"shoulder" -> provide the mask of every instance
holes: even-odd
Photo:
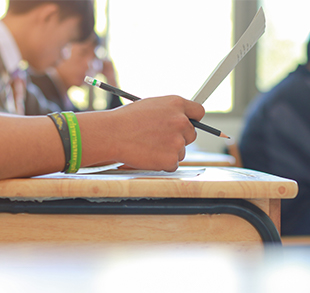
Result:
[[[247,116],[251,116],[255,115],[264,114],[265,118],[270,113],[278,110],[280,111],[281,106],[286,105],[292,109],[296,109],[296,111],[302,112],[304,109],[310,107],[310,84],[307,84],[307,77],[310,81],[310,72],[308,78],[304,73],[303,66],[299,65],[296,70],[292,72],[275,86],[271,89],[258,95],[253,101],[248,108]]]
[[[41,89],[49,89],[54,87],[54,83],[53,82],[49,76],[50,75],[44,74],[40,75],[34,74],[30,74],[30,76],[32,83],[39,87]]]
[[[56,111],[61,111],[61,110],[57,104],[50,101],[46,99],[45,95],[42,92],[35,84],[29,83],[27,86],[27,93],[26,97],[25,104],[26,115],[43,115]]]

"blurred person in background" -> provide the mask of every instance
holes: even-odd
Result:
[[[31,82],[26,71],[25,61],[38,71],[44,72],[47,68],[57,65],[63,59],[64,55],[68,48],[68,44],[85,40],[89,37],[93,30],[94,24],[94,19],[93,2],[90,0],[74,1],[66,0],[36,0],[32,1],[24,0],[10,0],[7,13],[0,22],[0,111],[23,115],[40,114],[45,114],[60,108],[56,105],[48,102],[40,91]]]
[[[243,164],[244,167],[261,171],[287,178],[293,179],[298,182],[299,192],[296,198],[291,200],[282,200],[281,207],[281,225],[282,235],[310,235],[310,38],[307,45],[307,63],[299,66],[278,84],[268,92],[262,94],[255,99],[249,108],[245,122],[245,126],[240,141],[240,151]]]
[[[93,76],[101,72],[105,77],[108,84],[117,87],[115,68],[111,60],[107,58],[101,60],[97,57],[96,52],[98,49],[102,49],[99,36],[94,31],[90,37],[83,42],[72,44],[71,49],[70,57],[64,60],[54,67],[49,68],[44,74],[37,73],[33,70],[30,70],[30,73],[32,82],[40,88],[46,98],[50,101],[57,104],[62,111],[81,111],[71,101],[68,94],[68,90],[73,86],[79,87],[85,84],[84,79],[87,74]],[[107,109],[115,108],[122,105],[118,97],[114,95],[108,96]]]

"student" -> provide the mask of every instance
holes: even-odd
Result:
[[[178,162],[185,158],[185,147],[196,139],[196,132],[188,117],[200,121],[204,114],[204,108],[198,103],[175,96],[160,97],[143,99],[113,110],[75,113],[81,134],[81,167],[113,161],[124,163],[130,167],[140,169],[174,171],[178,166]],[[63,171],[67,161],[65,155],[64,147],[57,128],[50,117],[42,116],[24,116],[5,114],[0,114],[0,179],[32,176],[59,171]]]
[[[77,113],[76,117],[81,135],[81,167],[113,161],[122,162],[133,168],[172,171],[176,170],[179,161],[185,157],[185,147],[196,139],[196,132],[188,117],[199,121],[204,116],[204,109],[200,104],[174,96],[145,99],[113,110],[107,111]],[[86,39],[93,29],[92,0],[73,1],[57,0],[42,1],[11,0],[9,6],[7,14],[1,23],[0,40],[1,53],[0,74],[0,106],[4,112],[18,113],[17,102],[11,104],[13,111],[8,107],[8,96],[12,93],[11,84],[12,76],[18,68],[18,64],[22,59],[27,60],[37,71],[43,71],[50,66],[55,66],[61,59],[61,53],[68,42]],[[63,171],[67,165],[66,148],[55,124],[49,116],[30,116],[16,115],[1,113],[0,118],[0,179],[21,177],[25,177],[59,171]]]
[[[310,124],[310,39],[307,46],[308,60],[306,64],[298,66],[296,70],[290,74],[270,91],[258,97],[250,107],[241,138],[240,145],[240,151],[244,167],[253,169],[296,180],[299,187],[299,192],[296,198],[292,200],[282,200],[281,223],[282,235],[310,235]]]
[[[72,44],[71,53],[69,58],[60,62],[57,66],[48,69],[45,74],[31,73],[31,81],[40,88],[44,95],[48,100],[57,104],[61,110],[70,111],[79,111],[79,109],[74,106],[67,93],[71,86],[80,86],[84,84],[84,79],[86,75],[94,75],[100,72],[104,74],[107,80],[107,83],[117,87],[114,65],[109,59],[99,60],[96,56],[96,51],[100,45],[100,39],[94,31],[89,38],[83,42],[76,43]],[[122,104],[117,96],[112,95],[108,100],[107,109],[121,106]]]
[[[33,114],[28,112],[28,108],[34,109],[34,102],[40,110],[40,102],[34,101],[33,90],[33,85],[28,87],[27,77],[24,70],[19,69],[22,60],[26,61],[34,68],[39,71],[43,71],[51,66],[55,66],[62,58],[63,53],[66,51],[68,43],[76,41],[81,41],[87,38],[93,30],[94,23],[93,4],[91,0],[74,1],[66,0],[49,0],[51,1],[39,0],[30,1],[24,0],[10,0],[7,13],[0,23],[0,111],[21,114]],[[31,93],[26,97],[25,88]],[[19,86],[15,86],[17,81]]]

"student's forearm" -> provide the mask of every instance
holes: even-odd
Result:
[[[2,116],[0,118],[0,125],[6,125],[5,129],[2,129],[0,133],[0,179],[22,177],[26,177],[60,171],[64,170],[65,160],[63,146],[58,132],[54,124],[50,118],[46,116],[38,116],[34,117],[26,116]],[[80,126],[82,141],[82,158],[81,167],[101,163],[109,159],[112,155],[108,150],[114,150],[109,147],[108,140],[103,138],[104,135],[108,136],[103,126],[106,122],[101,118],[108,116],[93,112],[94,113],[81,113],[76,115]]]
[[[81,167],[88,166],[109,161],[121,162],[133,168],[172,171],[176,170],[179,161],[185,157],[185,146],[195,140],[196,136],[195,130],[188,117],[199,121],[204,115],[204,108],[197,103],[185,100],[176,96],[168,96],[142,100],[114,110],[105,111],[78,113],[76,115],[80,128],[82,144],[82,154]],[[46,116],[39,116],[31,117],[6,115],[0,114],[0,179],[32,176],[54,172],[63,171],[65,164],[65,158],[63,146],[59,133],[52,120]]]
[[[62,143],[56,128],[51,119],[45,116],[38,117],[8,116],[0,115],[0,122],[1,127],[0,136],[0,179],[16,177],[26,177],[41,174],[59,171],[63,169],[65,160]]]

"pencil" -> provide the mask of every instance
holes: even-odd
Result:
[[[136,101],[142,99],[138,97],[128,93],[110,85],[104,83],[98,80],[88,76],[86,76],[84,80],[86,83],[90,85],[95,86],[119,96],[123,97],[132,101]],[[193,119],[188,118],[190,119],[189,120],[192,124],[195,127],[212,134],[220,137],[227,138],[231,138],[219,130],[212,127],[204,124]]]

